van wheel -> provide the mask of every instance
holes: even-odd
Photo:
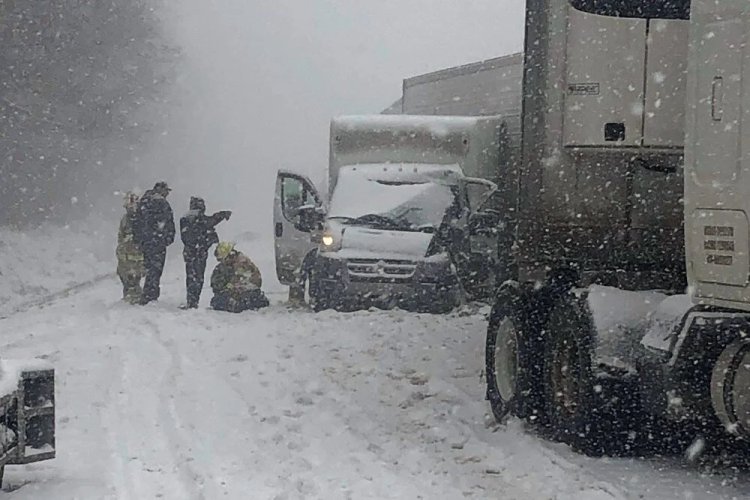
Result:
[[[329,309],[333,307],[331,299],[329,295],[330,292],[324,289],[321,282],[316,277],[316,273],[312,270],[307,281],[308,295],[308,301],[312,310],[315,312],[320,312]]]
[[[514,287],[506,287],[500,291],[492,311],[487,331],[485,356],[486,366],[487,397],[496,420],[501,422],[510,414],[535,421],[538,416],[535,393],[532,389],[534,376],[532,361],[534,331],[525,317],[525,301],[518,289]]]

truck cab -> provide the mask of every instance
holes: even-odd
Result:
[[[750,166],[747,156],[750,143],[746,129],[749,119],[748,96],[750,92],[750,49],[747,44],[749,33],[750,7],[746,1],[736,0],[693,0],[691,4],[691,39],[689,57],[685,181],[685,220],[687,267],[691,298],[695,305],[686,318],[684,331],[676,337],[683,351],[696,347],[708,361],[702,383],[704,394],[710,394],[710,408],[728,434],[750,440],[750,345],[746,333],[750,327]]]
[[[283,284],[300,287],[306,284],[312,306],[316,309],[352,309],[372,306],[434,312],[443,312],[454,308],[466,293],[472,297],[490,294],[494,277],[489,270],[496,268],[496,236],[500,215],[496,184],[489,180],[467,175],[467,171],[480,171],[489,164],[492,148],[497,148],[496,123],[485,120],[468,119],[376,116],[372,117],[344,117],[333,120],[331,134],[331,156],[327,204],[310,180],[291,172],[279,172],[274,215],[276,245],[277,275]]]

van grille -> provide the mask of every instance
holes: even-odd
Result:
[[[388,259],[381,260],[375,259],[352,259],[347,262],[348,273],[351,281],[360,282],[370,282],[391,283],[408,282],[413,278],[416,268],[416,263],[412,261]]]

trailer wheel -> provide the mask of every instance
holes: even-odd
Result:
[[[602,388],[596,384],[592,368],[593,327],[591,318],[581,302],[570,292],[560,297],[551,312],[548,323],[548,337],[545,343],[545,371],[544,382],[549,426],[554,438],[569,444],[577,450],[596,457],[604,453],[600,422],[604,417],[600,411],[597,394]]]
[[[524,316],[524,300],[516,287],[506,287],[500,291],[491,314],[487,332],[485,357],[486,365],[487,397],[496,420],[501,422],[511,413],[523,418],[534,420],[538,415],[531,401],[532,393],[528,390],[532,378],[530,360],[534,358],[529,340],[533,335]]]

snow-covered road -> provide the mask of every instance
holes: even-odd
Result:
[[[485,321],[481,314],[434,316],[400,312],[314,313],[283,307],[281,295],[271,295],[276,304],[264,312],[229,315],[206,310],[181,311],[182,285],[180,272],[174,267],[166,279],[163,302],[140,309],[118,302],[119,286],[113,279],[96,283],[47,305],[16,313],[0,321],[2,355],[13,358],[43,356],[57,369],[58,457],[55,461],[6,470],[5,496],[15,499],[187,499],[404,498],[603,499],[728,499],[750,497],[750,481],[728,470],[711,476],[678,461],[590,459],[523,432],[517,421],[501,427],[489,424],[481,379]]]

